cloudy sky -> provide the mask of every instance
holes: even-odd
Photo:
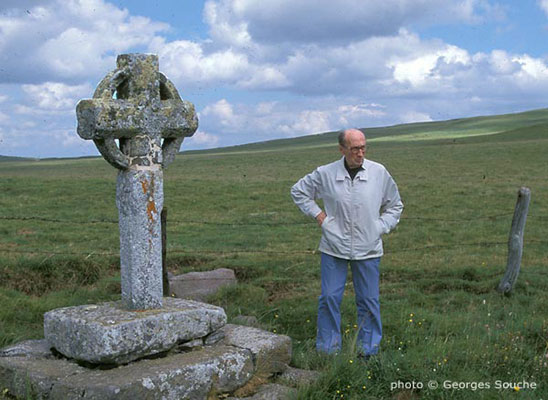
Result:
[[[60,157],[98,154],[92,144],[76,136],[75,105],[80,98],[90,98],[98,82],[114,68],[117,53],[144,52],[159,54],[160,68],[176,86],[183,98],[194,103],[201,119],[198,133],[183,143],[182,149],[197,149],[299,136],[352,126],[365,127],[503,113],[548,107],[548,0],[203,0],[0,0],[0,154],[33,157]]]

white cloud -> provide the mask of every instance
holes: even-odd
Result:
[[[537,59],[527,55],[522,55],[520,56],[514,56],[512,59],[513,62],[518,63],[521,67],[521,71],[518,72],[518,75],[527,79],[531,79],[535,81],[548,81],[548,69],[545,62],[543,60]]]
[[[18,104],[14,105],[14,110],[16,114],[31,115],[36,116],[47,113],[46,111],[42,110],[38,110],[29,106],[21,104]]]
[[[33,121],[24,121],[22,125],[23,128],[35,128],[37,125],[37,123]]]
[[[91,97],[92,89],[89,84],[75,85],[69,85],[58,82],[48,82],[38,85],[32,85],[28,84],[22,86],[23,90],[29,97],[29,101],[41,110],[54,111],[65,111],[69,110],[73,112],[79,99],[86,97]],[[20,109],[24,111],[25,107]]]
[[[245,90],[275,90],[308,96],[373,94],[381,98],[433,94],[442,90],[448,93],[466,92],[466,96],[473,92],[483,64],[476,64],[477,57],[464,49],[436,40],[425,40],[402,26],[412,22],[432,18],[438,23],[451,20],[475,23],[501,11],[487,0],[450,0],[391,0],[387,2],[376,2],[370,7],[363,7],[354,0],[344,0],[335,3],[321,0],[319,5],[311,0],[300,1],[278,0],[260,4],[247,0],[208,0],[204,10],[204,18],[210,25],[211,39],[200,43],[183,40],[168,42],[162,38],[156,38],[151,42],[150,50],[159,53],[163,72],[180,87],[206,89],[218,87]],[[298,18],[306,12],[320,13],[325,23],[319,25],[334,38],[341,32],[328,28],[332,25],[342,28],[348,18],[375,18],[378,24],[379,15],[389,15],[393,26],[383,35],[376,31],[376,37],[364,31],[359,24],[350,24],[353,34],[343,41],[323,41],[312,34],[308,40],[300,30],[312,29],[313,21],[307,18]],[[535,70],[542,75],[542,61],[534,68],[532,59],[521,64],[513,58],[494,52],[488,65],[495,69],[495,74],[507,74],[527,67]],[[280,24],[293,24],[291,29],[283,29],[283,35],[297,35],[292,44],[272,42],[252,34],[255,29],[278,29]],[[481,82],[482,87],[488,84],[497,85],[497,76],[487,82]],[[427,10],[427,16],[416,14],[417,10]],[[342,12],[351,9],[355,12]]]
[[[210,28],[210,34],[215,40],[240,47],[251,45],[251,37],[247,30],[247,21],[237,17],[232,11],[232,7],[239,6],[237,2],[222,0],[220,2],[216,1],[206,1],[204,8],[204,17]]]
[[[255,89],[267,88],[270,89],[284,89],[290,85],[290,81],[281,70],[279,67],[266,65],[264,66],[255,66],[252,73],[250,74],[249,78],[244,77],[238,82],[238,86],[242,88]]]
[[[219,122],[220,127],[221,126],[229,129],[233,129],[241,126],[241,120],[234,113],[233,107],[226,99],[222,99],[214,103],[206,106],[200,114],[200,119],[203,117],[214,119]]]
[[[23,12],[30,12],[29,10],[37,6],[43,6],[51,2],[51,0],[3,0],[0,4],[0,10],[9,11],[13,14],[20,14]]]
[[[548,0],[537,0],[537,2],[540,7],[548,17]]]
[[[425,122],[432,121],[432,118],[428,114],[420,112],[412,111],[408,111],[401,115],[400,119],[402,123],[406,123]]]
[[[280,131],[285,133],[288,136],[300,136],[313,133],[321,133],[330,130],[331,128],[329,121],[329,113],[325,111],[311,110],[304,110],[299,113],[295,121],[290,125],[283,125],[279,127]]]
[[[394,78],[397,82],[404,83],[409,83],[413,86],[419,86],[430,80],[435,80],[441,77],[434,71],[441,63],[446,65],[457,64],[468,65],[470,61],[470,57],[466,51],[454,46],[448,45],[437,51],[415,54],[413,59],[405,61],[393,61],[388,63],[389,67],[393,68],[394,72]]]
[[[509,54],[505,51],[499,50],[493,50],[490,55],[489,64],[493,73],[497,75],[506,75],[514,73],[518,71],[521,67],[520,63],[515,60],[514,57]]]
[[[162,69],[169,78],[175,81],[182,83],[185,87],[223,83],[228,84],[237,82],[243,76],[248,72],[249,66],[247,58],[244,54],[236,52],[229,48],[209,54],[205,54],[203,49],[200,44],[184,40],[180,40],[166,43],[164,39],[158,38],[151,42],[150,50],[158,54],[162,65]]]
[[[356,126],[352,124],[358,123],[358,121],[363,121],[372,118],[382,117],[386,115],[386,111],[383,111],[383,107],[377,104],[353,104],[351,105],[343,105],[339,106],[337,110],[339,117],[339,123],[341,127]]]
[[[486,0],[391,0],[362,2],[364,0],[271,0],[264,2],[258,2],[254,0],[208,0],[205,7],[204,16],[210,27],[210,34],[216,40],[235,46],[249,46],[253,41],[262,43],[297,42],[333,42],[362,40],[366,38],[395,34],[402,26],[415,23],[435,24],[464,22],[469,23],[477,23],[501,13],[500,8]]]
[[[76,133],[74,128],[67,127],[52,121],[46,120],[42,124],[35,127],[13,125],[15,126],[7,128],[0,127],[0,131],[1,149],[0,154],[5,155],[11,155],[31,157],[58,157],[81,156],[98,153],[92,141],[87,141],[80,139]]]
[[[205,132],[199,129],[192,137],[185,140],[184,145],[191,145],[196,145],[202,148],[212,148],[217,146],[219,142],[219,136]],[[183,151],[184,149],[185,146],[183,146]]]
[[[184,143],[192,147],[210,147],[308,134],[354,126],[362,127],[450,118],[481,113],[506,112],[541,105],[548,87],[548,59],[498,49],[475,53],[438,39],[423,39],[415,29],[429,24],[475,24],[503,17],[503,9],[491,0],[390,0],[370,2],[365,7],[363,0],[270,0],[266,2],[247,0],[207,0],[202,14],[209,27],[209,37],[194,41],[181,38],[170,40],[162,36],[170,26],[142,17],[136,17],[104,0],[4,0],[0,6],[0,49],[1,81],[11,83],[2,85],[0,93],[0,128],[3,136],[20,149],[30,148],[32,143],[59,143],[58,149],[73,148],[80,152],[92,149],[74,134],[74,108],[78,99],[91,97],[94,85],[109,71],[115,68],[115,54],[129,51],[145,51],[159,54],[161,70],[180,88],[191,93],[188,100],[195,101],[200,112],[200,130]],[[538,1],[538,5],[548,12],[548,0]]]
[[[384,106],[373,104],[353,103],[351,98],[342,104],[338,104],[339,99],[323,98],[310,102],[306,100],[288,103],[284,102],[262,102],[255,105],[249,105],[241,103],[231,103],[224,99],[206,106],[200,113],[201,128],[208,132],[224,132],[219,144],[224,145],[245,141],[260,141],[274,139],[281,136],[290,137],[319,133],[351,126],[368,126],[379,123],[387,114],[384,110]]]
[[[272,101],[270,102],[262,102],[258,103],[255,109],[258,116],[259,115],[267,115],[273,112],[274,109],[277,103],[277,102]]]
[[[168,26],[143,17],[132,17],[126,10],[122,10],[102,0],[54,0],[47,2],[29,2],[31,9],[17,8],[0,17],[0,63],[4,70],[0,78],[5,82],[35,83],[47,80],[72,80],[93,77],[102,72],[111,69],[114,64],[114,54],[140,46],[144,48],[151,42],[157,33],[166,30]]]
[[[249,62],[248,54],[230,47],[208,51],[205,45],[185,40],[172,41],[167,43],[164,39],[157,38],[151,42],[149,50],[159,55],[162,70],[169,78],[182,87],[188,88],[197,87],[230,86],[249,89],[272,88],[281,88],[288,85],[287,79],[277,67],[266,64]]]
[[[83,140],[72,130],[63,129],[52,133],[54,138],[55,138],[55,142],[66,148],[70,148],[74,146],[78,146],[82,145]],[[93,142],[88,141],[90,146],[93,145]]]

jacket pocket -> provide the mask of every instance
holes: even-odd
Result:
[[[385,233],[384,230],[384,226],[381,220],[380,219],[376,219],[378,220],[375,220],[375,224],[377,231],[377,236],[380,237]]]
[[[322,233],[323,238],[327,241],[332,248],[339,248],[342,240],[341,235],[338,228],[337,220],[332,216],[328,216],[321,225]]]
[[[322,223],[320,227],[324,232],[327,228],[327,225],[333,222],[334,221],[334,217],[330,216],[326,216],[326,217]]]

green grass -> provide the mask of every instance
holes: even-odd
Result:
[[[548,398],[548,270],[548,241],[545,236],[548,217],[548,109],[528,113],[368,129],[368,158],[385,164],[397,182],[406,208],[397,230],[385,238],[385,253],[381,265],[381,301],[384,335],[380,355],[366,364],[355,358],[355,308],[350,278],[343,302],[344,352],[328,359],[315,354],[316,305],[319,292],[319,257],[315,252],[321,234],[314,222],[301,215],[288,194],[292,184],[319,165],[340,158],[334,133],[183,154],[165,171],[165,204],[168,209],[168,268],[175,273],[224,267],[234,269],[240,284],[220,291],[211,301],[224,307],[230,319],[240,314],[256,316],[264,328],[293,337],[293,366],[323,371],[318,384],[300,390],[299,399],[393,399]],[[64,160],[6,161],[0,164],[0,346],[42,335],[42,314],[51,308],[119,299],[118,240],[115,188],[116,171],[100,158]],[[500,296],[494,289],[505,272],[508,233],[519,186],[531,187],[532,197],[526,228],[522,270],[511,297]],[[428,381],[489,382],[491,390],[423,390],[391,389],[392,382],[422,382],[425,386]],[[496,390],[495,381],[536,381],[538,390]]]

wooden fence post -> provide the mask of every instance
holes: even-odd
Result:
[[[529,188],[521,187],[518,193],[518,197],[512,222],[508,244],[508,252],[506,273],[499,284],[497,290],[502,293],[507,294],[511,292],[518,277],[522,258],[524,229],[525,225],[531,196],[531,192]]]
[[[168,273],[167,269],[166,256],[167,250],[166,252],[167,244],[167,207],[164,207],[161,212],[161,225],[162,247],[162,270],[163,292],[163,296],[167,297],[170,296],[170,291]]]

